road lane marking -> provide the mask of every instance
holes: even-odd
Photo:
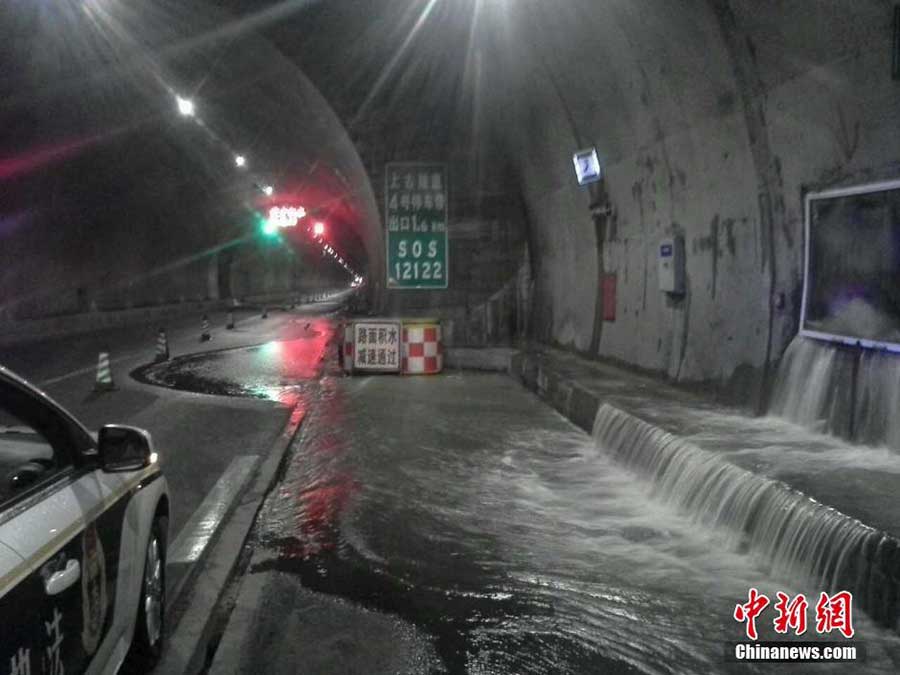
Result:
[[[257,455],[236,456],[186,524],[174,541],[167,558],[167,563],[193,563],[197,561],[230,510],[231,506],[243,490],[256,468],[259,459]]]
[[[58,383],[70,379],[95,372],[97,366],[94,364],[51,378],[36,383],[39,387],[43,387]],[[149,353],[149,349],[140,349],[110,360],[110,364],[118,363],[139,357]],[[249,316],[235,321],[235,326],[247,321],[255,317]],[[170,335],[170,345],[178,339],[174,335]],[[184,336],[181,336],[181,341],[185,340]],[[184,329],[186,334],[190,329]],[[181,327],[177,330],[180,334]]]
[[[37,386],[44,387],[96,371],[97,365],[95,364],[52,378],[39,382]],[[145,349],[140,351],[127,354],[110,360],[109,364],[118,363],[127,360],[132,359],[146,351]]]
[[[96,371],[97,366],[94,364],[54,377],[38,382],[37,385],[40,388],[49,386],[70,379],[88,374]],[[149,353],[149,349],[140,349],[110,360],[110,364],[118,363],[139,357]],[[236,326],[242,323],[247,322],[255,318],[255,314],[235,321]],[[274,322],[266,327],[276,330],[284,326],[284,319],[278,325]],[[199,349],[198,351],[186,353],[185,355],[197,354],[209,351],[215,351],[215,347],[206,349]],[[171,337],[170,344],[176,341],[176,337]]]

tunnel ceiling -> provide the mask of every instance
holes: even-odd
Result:
[[[334,0],[294,3],[229,0],[227,5],[241,17],[260,16],[260,6],[285,7],[292,4],[297,9],[262,25],[265,34],[310,77],[337,112],[352,134],[359,134],[374,125],[385,125],[391,132],[398,153],[413,151],[446,151],[466,122],[459,114],[472,94],[466,89],[466,46],[471,38],[474,2],[410,2],[406,0]]]
[[[197,258],[254,231],[253,211],[264,214],[272,204],[296,203],[327,222],[330,242],[362,272],[373,259],[377,270],[382,250],[380,221],[365,171],[339,120],[303,72],[256,33],[235,27],[230,14],[202,3],[79,3],[50,9],[45,3],[11,2],[0,21],[2,35],[0,97],[0,173],[4,186],[1,234],[11,261],[0,276],[2,304],[76,285],[131,284],[136,276],[175,269],[180,262]],[[59,277],[40,288],[21,261],[42,256]],[[178,96],[195,101],[193,117],[180,116],[175,105]],[[285,237],[303,246],[312,239],[299,231]],[[248,159],[243,170],[233,164],[238,153]],[[260,188],[274,184],[275,194],[268,198]]]

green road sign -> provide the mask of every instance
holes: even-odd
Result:
[[[438,163],[404,163],[387,163],[385,175],[385,195],[387,263],[387,288],[443,289],[448,287],[448,186],[446,165]]]

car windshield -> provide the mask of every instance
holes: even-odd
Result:
[[[60,447],[76,481],[88,475],[104,501],[93,506],[77,485],[63,496],[89,514],[112,512],[111,494],[159,501],[150,512],[114,511],[130,539],[104,555],[107,580],[128,576],[135,588],[108,587],[109,615],[92,621],[134,644],[124,671],[160,662],[157,672],[184,672],[203,662],[211,672],[432,673],[768,673],[772,667],[819,673],[823,660],[853,673],[900,672],[900,7],[883,0],[7,0],[0,11],[0,361],[57,400],[32,417],[20,399],[0,406],[0,481],[34,481]],[[69,672],[114,672],[125,649],[97,627],[88,640],[74,599],[64,620]],[[115,434],[133,442],[136,473],[117,472]],[[155,623],[145,608],[173,608]],[[13,656],[0,649],[0,674]],[[0,505],[0,527],[14,518]],[[161,568],[142,578],[140,564]]]

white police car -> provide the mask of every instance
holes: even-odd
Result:
[[[96,439],[59,404],[0,366],[0,675],[73,675],[77,673],[115,673],[127,661],[143,669],[154,665],[162,647],[165,599],[165,557],[169,508],[168,491],[148,434],[136,428],[113,425],[102,427]]]

